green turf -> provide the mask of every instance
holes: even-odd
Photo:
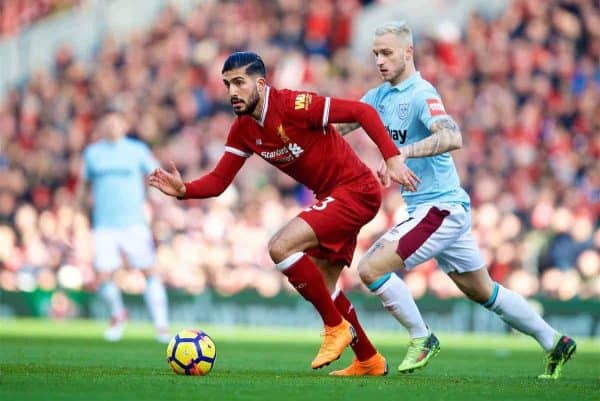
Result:
[[[479,336],[438,333],[443,349],[426,370],[408,375],[400,375],[395,370],[405,351],[406,335],[387,332],[373,332],[372,337],[390,362],[391,372],[387,377],[355,378],[339,378],[326,376],[332,368],[314,372],[309,367],[320,340],[316,330],[309,330],[201,327],[216,341],[218,356],[214,371],[207,377],[175,376],[164,360],[165,346],[152,341],[150,326],[131,324],[122,343],[108,344],[101,339],[103,324],[89,321],[54,322],[39,320],[0,320],[0,400],[161,400],[276,400],[280,401],[341,400],[458,400],[462,401],[517,400],[600,400],[600,341],[578,339],[578,350],[573,360],[566,365],[563,378],[553,382],[539,381],[534,377],[542,371],[541,353],[534,341],[524,336]],[[352,358],[351,352],[347,351],[334,368],[344,367]]]

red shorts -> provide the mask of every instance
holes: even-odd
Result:
[[[361,228],[376,216],[381,204],[382,198],[379,182],[370,174],[369,176],[353,183],[335,188],[328,196],[320,200],[300,213],[299,217],[306,221],[314,231],[319,241],[319,246],[310,249],[305,252],[315,258],[327,260],[331,263],[336,263],[341,261],[350,267],[357,242],[357,237]]]

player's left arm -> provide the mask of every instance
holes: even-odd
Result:
[[[385,186],[389,185],[390,180],[394,181],[400,184],[409,191],[413,192],[417,190],[417,185],[420,181],[418,177],[406,166],[405,162],[406,156],[402,154],[391,139],[377,112],[371,105],[358,101],[352,101],[332,98],[330,102],[328,121],[332,123],[348,123],[353,122],[359,124],[378,147],[385,161],[386,171],[383,175],[379,174],[380,180]]]
[[[396,146],[389,136],[386,129],[374,108],[368,104],[358,101],[347,100],[336,98],[330,98],[329,115],[323,120],[335,124],[357,124],[364,129],[367,134],[377,146],[385,160],[400,154]]]
[[[159,161],[157,161],[149,147],[145,143],[141,142],[139,144],[140,152],[139,163],[139,167],[143,175],[144,187],[145,187],[148,181],[148,175],[152,173],[155,170],[160,167]]]
[[[386,177],[402,185],[410,191],[415,191],[419,180],[404,162],[405,157],[401,155],[398,149],[390,137],[378,114],[371,105],[361,102],[320,96],[315,94],[305,94],[294,92],[290,92],[294,97],[289,98],[293,100],[290,105],[290,115],[308,122],[311,127],[326,129],[328,124],[345,123],[358,123],[378,147],[386,163],[387,171]],[[382,181],[385,186],[387,179]]]
[[[359,128],[361,126],[357,123],[335,123],[337,124],[333,124],[336,130],[339,133],[343,136]]]
[[[458,126],[454,120],[446,111],[440,96],[434,88],[430,87],[416,94],[413,99],[418,111],[417,116],[421,122],[427,127],[431,134],[428,137],[421,140],[401,147],[401,152],[411,158],[415,158],[432,156],[458,149],[462,146],[462,135]]]
[[[333,124],[335,129],[343,136],[344,136],[354,131],[360,127],[360,124],[357,122],[352,122],[348,123],[339,123]],[[360,102],[368,104],[374,107],[377,92],[377,88],[375,88],[370,90],[366,93],[363,96],[360,100]]]
[[[433,122],[429,129],[432,134],[424,139],[401,147],[401,152],[409,158],[415,158],[432,156],[458,149],[462,147],[462,135],[458,126],[451,116],[448,115]]]
[[[374,108],[368,104],[358,101],[322,96],[315,93],[288,91],[287,116],[298,121],[307,122],[309,126],[325,130],[329,124],[338,125],[343,124],[351,128],[357,124],[361,126],[378,147],[385,160],[398,155],[399,151],[392,140]]]

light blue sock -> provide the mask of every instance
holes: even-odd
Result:
[[[153,320],[154,324],[157,329],[164,329],[168,328],[168,303],[166,291],[163,283],[157,276],[152,276],[148,278],[144,298]]]
[[[494,312],[505,322],[513,328],[536,339],[545,351],[551,351],[554,345],[554,338],[557,333],[554,329],[545,322],[539,314],[535,312],[531,306],[521,295],[502,286],[495,282],[494,288],[490,299],[482,305]]]
[[[400,277],[393,273],[388,273],[373,282],[368,288],[379,297],[386,310],[399,322],[406,328],[411,338],[420,338],[429,336],[429,331],[413,298],[410,290]]]
[[[107,303],[110,311],[111,317],[121,318],[125,312],[124,306],[120,289],[116,285],[113,281],[107,281],[102,284],[99,290],[99,294],[103,300]]]

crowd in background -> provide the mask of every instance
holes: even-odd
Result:
[[[135,34],[122,45],[107,36],[92,61],[77,60],[66,46],[57,53],[54,73],[42,71],[32,76],[26,85],[7,94],[0,109],[0,291],[64,288],[95,289],[89,216],[74,212],[73,189],[79,177],[81,150],[95,138],[95,124],[107,107],[120,109],[131,124],[131,134],[149,144],[163,165],[172,159],[188,181],[210,170],[222,154],[227,128],[234,118],[220,75],[223,60],[232,50],[251,49],[264,57],[270,83],[277,87],[314,90],[322,94],[357,99],[380,82],[374,61],[357,58],[349,49],[352,20],[363,5],[359,0],[206,2],[184,17],[166,8],[148,31]],[[541,295],[563,299],[600,297],[600,101],[600,7],[592,0],[554,1],[514,0],[498,18],[489,21],[473,13],[459,37],[416,35],[415,56],[418,71],[438,88],[447,110],[460,125],[466,146],[453,154],[463,184],[471,196],[475,232],[493,278],[526,296]],[[147,211],[158,246],[158,266],[168,286],[197,294],[209,286],[226,295],[251,287],[268,297],[290,288],[269,259],[267,248],[268,237],[313,200],[312,194],[255,156],[248,160],[231,187],[219,199],[176,201],[150,189]],[[432,261],[403,276],[417,298],[430,292],[440,297],[459,296],[458,290]],[[388,189],[379,215],[360,234],[355,264],[370,244],[402,215],[403,201],[396,186]],[[380,160],[377,149],[361,130],[346,137],[369,166],[375,168]],[[125,291],[139,294],[145,286],[142,274],[124,269],[116,280]],[[354,267],[344,271],[342,287],[364,290]]]
[[[57,12],[74,6],[80,3],[82,0],[4,0],[0,2],[0,38],[17,33],[45,17]]]

